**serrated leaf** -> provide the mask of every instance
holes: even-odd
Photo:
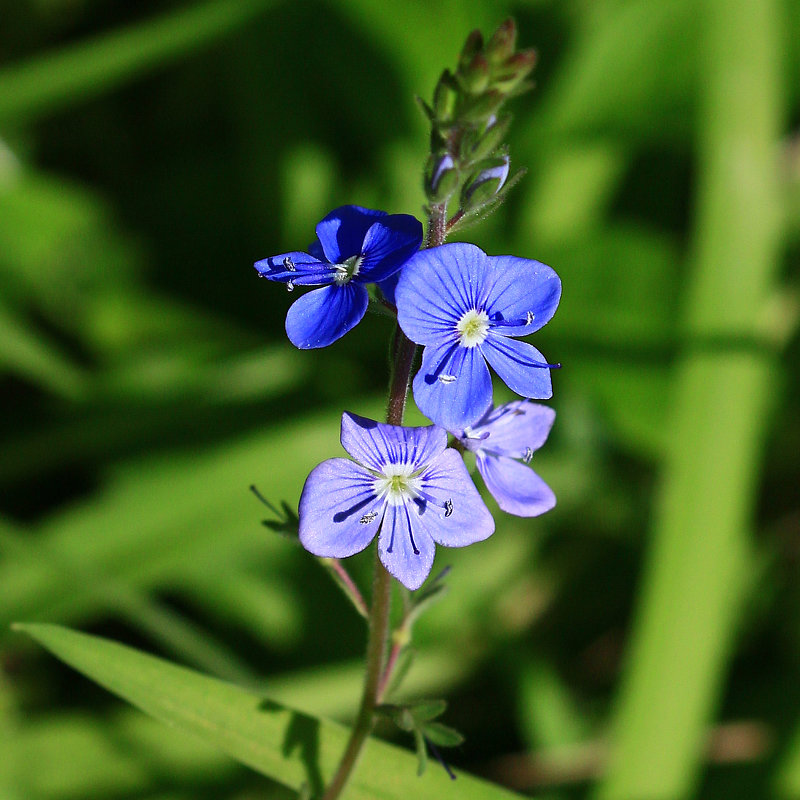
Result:
[[[120,644],[53,625],[30,624],[16,626],[74,668],[157,719],[210,742],[241,763],[299,792],[307,782],[315,793],[332,777],[350,734],[344,726],[292,710],[263,695],[200,674]],[[403,800],[411,795],[420,800],[467,796],[472,800],[509,800],[520,796],[467,775],[459,775],[457,794],[446,775],[433,772],[421,783],[415,775],[414,756],[400,748],[372,739],[366,744],[364,756],[348,788],[348,800]]]

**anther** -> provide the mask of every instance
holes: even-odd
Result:
[[[444,506],[445,512],[444,517],[447,518],[451,516],[453,512],[454,508],[453,504],[452,499],[445,500]]]
[[[368,524],[376,519],[379,514],[375,511],[371,511],[361,517],[359,521],[362,524]]]
[[[534,321],[535,315],[533,311],[528,311],[526,315],[526,325],[529,325]]]
[[[296,268],[291,257],[288,256],[283,259],[283,264],[286,270],[291,272],[295,272]]]
[[[533,450],[529,447],[527,447],[524,454],[523,459],[522,459],[525,464],[529,464],[531,462],[533,455]]]
[[[438,380],[442,383],[447,385],[452,383],[456,381],[456,376],[448,374],[442,374],[438,376]]]
[[[292,292],[294,290],[295,286],[293,279],[289,279],[286,284],[286,287],[288,292]]]

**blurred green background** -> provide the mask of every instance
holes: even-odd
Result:
[[[522,46],[540,50],[536,92],[515,101],[511,164],[530,170],[502,210],[464,235],[488,251],[540,259],[557,269],[565,287],[560,311],[535,342],[564,368],[554,375],[557,427],[532,464],[558,494],[558,508],[538,520],[498,517],[495,537],[466,551],[439,550],[436,567],[453,564],[450,595],[417,626],[418,657],[406,695],[450,697],[447,721],[467,734],[452,763],[535,797],[561,799],[800,798],[800,347],[796,333],[800,264],[800,4],[794,0],[576,0],[503,4],[462,0],[283,2],[273,0],[114,3],[107,0],[0,0],[0,797],[41,800],[287,797],[288,793],[192,739],[174,733],[121,704],[8,628],[14,620],[58,622],[118,639],[215,675],[268,689],[296,707],[347,721],[358,699],[364,626],[313,559],[259,524],[265,514],[246,487],[295,505],[306,473],[322,459],[337,454],[340,411],[379,416],[384,404],[390,319],[375,315],[325,351],[296,352],[284,337],[287,292],[255,277],[253,260],[308,245],[317,219],[344,202],[420,215],[427,129],[413,95],[427,97],[473,27],[488,33],[509,13],[517,18]],[[350,562],[366,586],[369,555]]]

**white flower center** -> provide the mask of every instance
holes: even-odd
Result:
[[[456,326],[456,330],[460,337],[459,344],[464,347],[470,348],[480,344],[485,340],[490,326],[489,322],[489,318],[486,312],[482,310],[471,309],[462,315]]]
[[[355,276],[359,273],[363,258],[360,254],[349,258],[340,264],[333,265],[336,272],[334,279],[336,285],[343,285],[349,282]]]
[[[410,464],[398,463],[400,464],[387,464],[382,467],[383,476],[377,477],[373,485],[378,498],[385,499],[388,504],[395,506],[420,496],[418,473],[414,474],[414,467]]]

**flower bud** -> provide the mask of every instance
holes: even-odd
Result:
[[[448,153],[431,155],[426,171],[425,190],[429,201],[436,203],[443,202],[453,194],[458,187],[459,174],[452,156]]]
[[[449,70],[445,70],[442,74],[434,90],[433,103],[433,109],[438,120],[443,122],[447,122],[451,120],[456,107],[458,96],[458,88],[455,79]]]
[[[469,34],[459,56],[458,67],[458,72],[461,73],[465,71],[475,56],[482,52],[483,48],[483,38],[480,30],[475,29]]]
[[[525,80],[535,67],[539,56],[535,50],[530,49],[514,54],[504,64],[495,71],[492,83],[493,87],[505,93],[509,93]]]
[[[478,53],[474,57],[463,69],[459,69],[458,78],[463,90],[470,94],[479,95],[486,91],[489,85],[490,79],[490,68],[489,63],[486,58],[482,53]]]
[[[486,159],[491,163],[482,169],[467,183],[462,196],[462,208],[467,212],[478,210],[496,197],[505,184],[508,177],[510,166],[509,156],[505,154],[495,159]]]
[[[496,64],[502,64],[514,54],[516,43],[517,34],[516,27],[514,20],[510,18],[504,21],[494,32],[485,49],[486,54],[491,63]]]
[[[471,145],[470,150],[471,160],[479,160],[487,157],[495,153],[502,144],[507,134],[510,125],[511,119],[510,115],[505,115],[498,118],[492,114],[483,133]]]

